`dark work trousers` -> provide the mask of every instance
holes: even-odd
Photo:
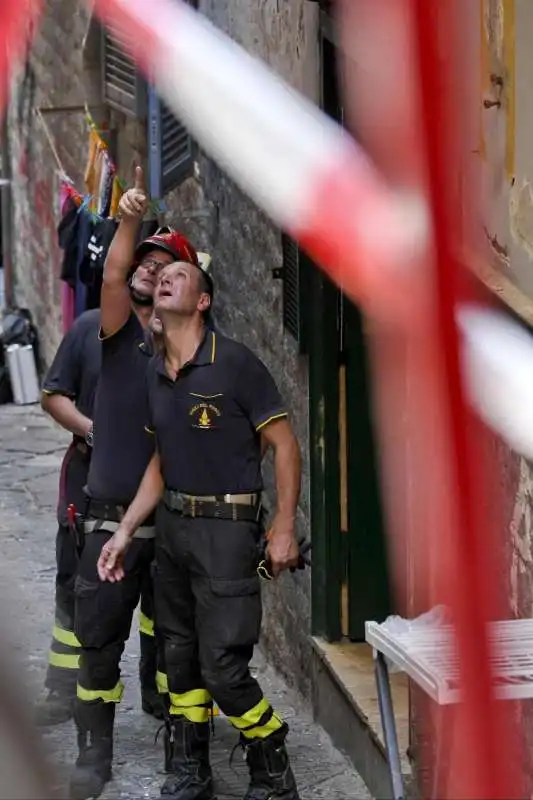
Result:
[[[56,537],[56,575],[55,598],[55,617],[45,685],[49,690],[69,696],[75,696],[80,647],[79,642],[74,632],[74,586],[78,560],[75,539],[67,524],[66,509],[69,504],[74,504],[79,512],[83,512],[86,501],[83,489],[86,483],[90,461],[87,446],[72,444],[66,452],[61,469],[58,508],[58,531]]]
[[[133,615],[142,593],[143,599],[140,618],[142,651],[140,668],[142,688],[155,688],[156,648],[153,634],[152,567],[154,548],[154,539],[133,539],[125,558],[125,578],[118,583],[102,582],[98,577],[97,562],[104,544],[112,535],[104,530],[87,534],[75,584],[76,605],[75,610],[75,632],[81,644],[81,651],[77,690],[78,702],[120,702],[123,689],[120,679],[120,660],[130,632]]]
[[[259,637],[262,611],[259,578],[257,574],[258,544],[261,533],[259,523],[185,517],[161,504],[158,508],[156,522],[155,604],[157,624],[164,644],[171,714],[184,716],[193,722],[206,722],[212,699],[246,738],[265,738],[283,725],[265,698],[258,683],[250,674],[249,664]]]

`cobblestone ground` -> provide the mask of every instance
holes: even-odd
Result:
[[[53,610],[55,511],[59,467],[69,436],[54,426],[37,407],[0,406],[0,533],[2,548],[0,583],[2,587],[2,608],[7,610],[11,650],[22,670],[29,700],[33,701],[40,692],[44,676]],[[364,783],[341,753],[335,749],[326,733],[314,723],[307,709],[268,666],[258,651],[253,666],[266,693],[291,726],[289,749],[303,800],[351,800],[370,797]],[[161,741],[153,745],[158,723],[141,712],[137,678],[138,636],[132,634],[121,665],[127,690],[117,715],[114,777],[102,798],[157,798],[163,777]],[[224,718],[218,718],[212,752],[218,800],[243,797],[246,785],[246,769],[238,750],[231,768],[228,757],[237,737]],[[70,721],[44,734],[45,746],[57,768],[59,794],[64,797],[67,771],[75,756],[74,728]]]

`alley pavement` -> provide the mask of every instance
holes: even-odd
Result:
[[[53,618],[55,559],[55,509],[61,460],[69,439],[68,434],[56,427],[37,406],[0,406],[0,532],[2,555],[0,570],[1,601],[9,632],[8,650],[14,657],[30,703],[34,702],[42,689]],[[357,800],[371,797],[365,785],[346,758],[336,749],[323,729],[314,723],[308,709],[267,664],[258,650],[254,659],[254,670],[266,694],[288,722],[291,729],[288,745],[302,800]],[[138,629],[136,621],[121,664],[126,690],[117,714],[114,777],[102,796],[103,800],[157,798],[164,775],[162,768],[162,738],[154,745],[154,739],[159,723],[141,712],[137,674],[138,652]],[[236,734],[223,717],[215,720],[215,737],[212,744],[212,756],[218,800],[243,798],[247,783],[247,773],[241,750],[237,750],[231,765],[229,758],[236,741]],[[58,797],[66,797],[66,777],[76,754],[73,722],[68,722],[43,733],[45,751],[56,768]]]

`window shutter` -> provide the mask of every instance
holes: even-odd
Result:
[[[148,128],[150,175],[150,191],[153,198],[161,198],[168,192],[180,184],[183,180],[191,175],[193,170],[193,142],[185,126],[179,121],[159,98],[154,88],[150,86],[148,94]]]
[[[283,284],[283,323],[285,328],[298,343],[300,353],[306,353],[306,316],[305,271],[307,263],[306,258],[300,249],[297,242],[283,232],[282,237],[282,249],[283,265],[281,273]]]
[[[161,184],[162,196],[172,189],[192,174],[193,160],[192,140],[186,128],[172,113],[163,102],[160,102],[161,128]]]
[[[146,83],[131,60],[126,54],[125,40],[120,38],[119,33],[107,27],[102,30],[103,77],[103,94],[105,103],[129,116],[144,116],[146,109]]]

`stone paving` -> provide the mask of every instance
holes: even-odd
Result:
[[[2,544],[2,558],[0,570],[1,600],[9,630],[9,648],[22,672],[30,702],[40,693],[44,675],[53,613],[55,512],[59,468],[69,436],[54,425],[38,407],[0,406],[0,537]],[[267,695],[292,727],[288,744],[302,800],[357,800],[370,797],[363,781],[343,755],[335,749],[325,731],[314,723],[308,709],[299,697],[291,691],[266,663],[258,651],[254,660],[254,669]],[[137,676],[138,638],[133,632],[123,658],[122,667],[126,691],[117,715],[114,778],[102,796],[104,800],[118,799],[157,798],[163,777],[161,740],[154,746],[154,736],[159,723],[141,712]],[[239,749],[231,766],[229,757],[237,736],[224,718],[217,718],[212,752],[218,800],[242,799],[246,785],[246,769]],[[43,734],[45,746],[57,768],[59,796],[65,796],[67,769],[75,757],[75,740],[73,724],[69,722]]]

